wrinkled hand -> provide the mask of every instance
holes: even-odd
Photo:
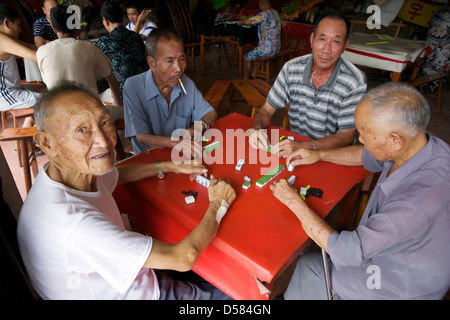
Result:
[[[208,194],[210,202],[218,201],[220,204],[224,199],[230,206],[236,197],[236,193],[229,181],[226,181],[222,179],[217,179],[211,174],[210,181],[210,185],[208,189]]]
[[[278,181],[276,181],[270,185],[270,189],[272,190],[274,196],[282,203],[288,207],[294,203],[301,201],[302,203],[304,202],[301,198],[296,188],[289,184],[286,179],[282,179]]]
[[[300,165],[312,164],[320,160],[320,156],[319,152],[315,150],[311,150],[300,148],[288,156],[287,161],[286,160],[287,165],[292,164],[293,166]]]
[[[300,148],[300,144],[296,142],[289,139],[285,139],[272,147],[272,153],[276,154],[280,157],[287,158],[290,154],[294,152]]]
[[[269,146],[267,131],[266,129],[252,129],[249,139],[249,143],[252,148],[257,149],[266,150]]]

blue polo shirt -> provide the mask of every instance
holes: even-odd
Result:
[[[203,97],[201,93],[196,87],[193,81],[185,75],[181,78],[187,93],[184,94],[180,86],[174,87],[171,93],[170,102],[170,109],[166,100],[162,95],[154,81],[151,70],[132,77],[128,78],[125,84],[123,93],[124,109],[125,131],[125,136],[131,139],[135,154],[151,148],[138,142],[136,136],[140,134],[146,134],[170,137],[175,129],[186,129],[190,127],[191,122],[201,120],[204,115],[209,112],[214,111],[214,109]]]

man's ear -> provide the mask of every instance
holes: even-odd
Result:
[[[397,151],[401,150],[404,147],[405,141],[404,137],[400,134],[396,132],[391,132],[389,135],[389,140],[393,149]]]
[[[149,56],[147,56],[147,60],[149,67],[153,72],[155,68],[155,59],[153,57]]]
[[[54,152],[53,144],[52,142],[52,138],[48,132],[42,131],[39,131],[35,132],[33,137],[39,147],[43,152],[49,156]]]

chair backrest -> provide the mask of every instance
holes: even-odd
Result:
[[[170,20],[172,20],[167,22],[183,37],[185,44],[196,42],[194,29],[193,25],[186,3],[182,0],[164,0],[163,2],[167,7],[170,14]]]

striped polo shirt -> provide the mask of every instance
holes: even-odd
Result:
[[[267,102],[274,108],[279,109],[291,104],[288,112],[291,131],[315,140],[334,134],[344,129],[355,129],[354,112],[357,105],[366,92],[367,88],[365,73],[343,58],[339,59],[335,68],[326,84],[316,89],[311,78],[313,59],[312,53],[290,60],[284,65],[267,97]]]

